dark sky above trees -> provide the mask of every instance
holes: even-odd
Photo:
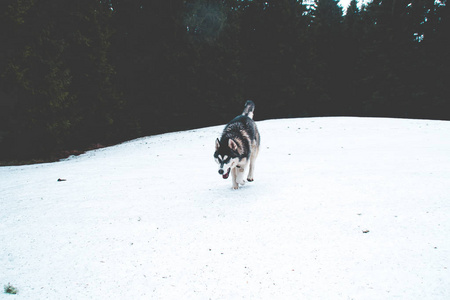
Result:
[[[336,0],[319,0],[310,8],[295,0],[212,1],[202,0],[57,0],[2,0],[0,6],[0,160],[51,157],[64,150],[84,149],[94,144],[109,144],[144,135],[224,123],[238,112],[247,98],[254,100],[257,108],[256,119],[342,115],[445,119],[450,121],[449,103],[450,31],[447,1],[421,0],[376,0],[360,8],[352,0],[345,16]]]

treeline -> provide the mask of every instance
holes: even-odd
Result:
[[[83,149],[98,144],[109,144],[148,134],[225,123],[241,109],[246,98],[256,101],[256,119],[291,117],[342,115],[450,119],[450,74],[450,37],[449,11],[445,0],[376,0],[361,8],[353,0],[345,15],[336,0],[319,0],[308,6],[297,0],[60,0],[1,0],[0,6],[0,160],[47,158],[64,150]]]

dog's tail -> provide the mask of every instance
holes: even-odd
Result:
[[[243,111],[242,115],[248,116],[249,118],[253,119],[254,112],[255,106],[254,102],[250,100],[247,100],[245,104],[245,107]]]

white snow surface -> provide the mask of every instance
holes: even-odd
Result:
[[[145,137],[54,163],[0,168],[0,298],[7,299],[450,299],[450,121],[372,118],[332,117],[257,121],[262,140],[260,153],[256,162],[255,181],[235,191],[231,187],[231,179],[223,180],[213,159],[214,141],[221,134],[222,126]],[[18,295],[3,294],[3,286],[10,284],[18,289]]]

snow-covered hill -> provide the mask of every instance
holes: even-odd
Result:
[[[213,159],[214,141],[224,126],[214,127],[142,138],[116,146],[94,151],[56,163],[0,168],[0,285],[10,284],[19,290],[18,295],[0,294],[0,298],[11,299],[367,299],[450,299],[450,122],[438,121],[365,118],[306,118],[257,122],[262,138],[262,147],[256,164],[255,181],[236,191],[231,189],[230,179],[223,180]]]

